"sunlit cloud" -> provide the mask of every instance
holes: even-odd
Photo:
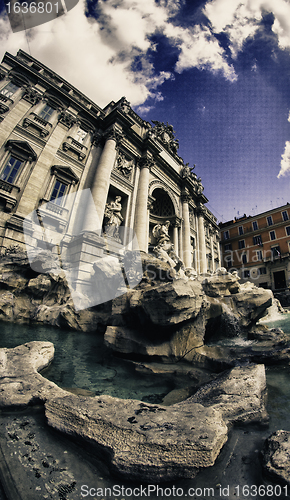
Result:
[[[290,142],[288,141],[287,140],[285,144],[285,148],[281,161],[281,165],[279,173],[277,177],[280,178],[290,173]]]
[[[165,81],[174,78],[174,72],[179,73],[195,68],[223,76],[227,80],[233,82],[237,80],[238,76],[234,68],[235,60],[244,47],[245,41],[254,37],[261,24],[261,20],[264,12],[272,12],[274,16],[273,32],[276,34],[280,48],[285,49],[290,48],[290,3],[286,0],[211,0],[204,4],[203,13],[208,22],[205,26],[200,24],[189,26],[182,18],[182,9],[184,0],[137,0],[97,0],[94,9],[90,3],[90,17],[85,16],[86,0],[80,0],[77,6],[64,16],[38,27],[32,29],[27,32],[12,33],[7,17],[0,15],[0,57],[6,50],[14,55],[20,47],[48,66],[78,88],[102,107],[112,100],[117,100],[124,94],[134,107],[145,104],[144,109],[148,109],[148,99],[153,103],[162,99],[162,86]],[[159,49],[156,40],[156,35],[165,37],[170,45],[176,49],[176,65],[169,71],[166,67],[156,70],[153,56]],[[227,35],[228,52],[221,44],[218,38],[220,34]]]

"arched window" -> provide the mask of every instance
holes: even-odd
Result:
[[[155,200],[152,205],[151,212],[152,215],[155,215],[161,217],[168,217],[174,215],[174,207],[170,197],[169,196],[165,191],[159,188],[155,189],[152,195]]]

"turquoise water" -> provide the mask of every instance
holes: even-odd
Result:
[[[54,382],[62,388],[78,388],[88,390],[97,395],[105,394],[126,399],[130,398],[155,403],[161,403],[164,396],[175,387],[171,377],[152,374],[142,374],[136,371],[132,363],[114,356],[103,344],[103,336],[90,333],[82,333],[70,330],[66,331],[44,325],[23,325],[0,322],[0,347],[11,348],[29,341],[51,341],[55,347],[55,357],[51,365],[42,372],[43,376]]]
[[[272,430],[281,429],[290,431],[290,365],[279,365],[279,366],[266,367],[267,384],[268,390],[268,399],[267,408],[270,418],[270,429]],[[269,328],[281,328],[290,338],[290,314],[282,315],[280,319],[266,323]]]
[[[6,347],[10,348],[32,340],[51,341],[55,347],[55,357],[51,365],[41,373],[62,388],[78,388],[88,390],[97,395],[105,394],[126,399],[131,398],[153,403],[161,403],[166,394],[177,387],[172,376],[159,374],[143,373],[136,371],[133,363],[114,356],[103,344],[103,336],[90,333],[82,333],[69,330],[65,331],[44,325],[21,325],[1,322],[0,347]],[[268,391],[268,399],[267,408],[270,418],[270,429],[277,429],[282,428],[290,431],[290,366],[286,365],[266,367]],[[281,327],[290,337],[290,313],[279,320],[266,324],[270,327]],[[178,387],[182,386],[182,381],[178,380]],[[184,388],[189,381],[184,380]]]

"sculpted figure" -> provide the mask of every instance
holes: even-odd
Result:
[[[169,263],[171,267],[178,271],[184,268],[184,265],[182,261],[178,256],[175,251],[173,243],[171,241],[168,233],[170,225],[170,221],[166,221],[165,223],[161,225],[159,224],[154,227],[152,232],[154,237],[157,239],[157,244],[154,248],[154,252],[158,258]]]
[[[115,201],[111,201],[111,202],[106,204],[104,215],[105,221],[105,235],[113,237],[119,240],[119,228],[123,220],[123,218],[121,214],[122,206],[120,202],[121,200],[121,196],[116,196]]]

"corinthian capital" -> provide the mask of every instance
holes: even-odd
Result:
[[[104,139],[107,140],[113,140],[118,144],[124,136],[123,132],[122,131],[117,125],[114,125],[108,129],[104,134]]]
[[[191,199],[191,197],[188,189],[186,188],[184,188],[181,193],[181,198],[182,202],[186,202],[188,203]]]
[[[151,169],[154,164],[154,162],[152,154],[149,152],[147,151],[139,158],[138,163],[139,167],[142,168],[149,168],[149,170]]]

